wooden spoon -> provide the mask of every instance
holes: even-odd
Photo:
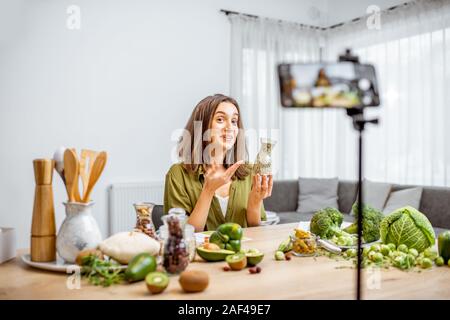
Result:
[[[90,171],[90,173],[88,187],[85,193],[83,200],[83,202],[87,203],[90,199],[90,195],[104,168],[107,160],[107,154],[105,151],[101,151],[97,156]]]
[[[64,153],[64,172],[66,187],[69,199],[69,202],[78,202],[82,200],[80,196],[78,187],[79,173],[79,163],[76,152],[72,149],[66,149]]]
[[[98,153],[97,151],[83,149],[81,150],[80,163],[80,175],[82,182],[83,186],[83,190],[82,197],[84,200],[88,186],[90,174],[94,162],[96,157],[97,157]]]

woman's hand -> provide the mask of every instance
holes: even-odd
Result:
[[[271,196],[273,185],[273,179],[272,175],[264,175],[262,176],[258,174],[253,176],[252,184],[252,188],[250,193],[249,196],[249,201],[256,202],[260,202],[264,199]]]
[[[249,194],[248,202],[247,207],[247,222],[249,226],[259,226],[261,219],[261,206],[264,199],[271,196],[273,184],[273,180],[272,175],[263,175],[262,177],[259,175],[254,175],[252,182],[252,188]]]
[[[204,188],[209,191],[214,193],[217,189],[226,184],[230,181],[235,172],[244,162],[242,160],[235,163],[223,172],[218,169],[221,167],[215,164],[211,164],[204,176],[205,180]]]

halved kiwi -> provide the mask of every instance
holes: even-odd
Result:
[[[226,257],[226,261],[232,270],[241,270],[247,266],[247,258],[245,254],[240,252],[238,253],[234,254]]]
[[[147,275],[145,279],[147,287],[148,290],[153,294],[157,294],[163,292],[167,287],[169,283],[169,278],[165,273],[161,272],[152,272],[148,274]]]

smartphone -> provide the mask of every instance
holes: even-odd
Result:
[[[278,67],[281,103],[283,107],[292,108],[357,108],[379,106],[380,102],[375,69],[373,65],[357,63],[346,61],[345,62],[327,63],[285,64],[280,64]]]

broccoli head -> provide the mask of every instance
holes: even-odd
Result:
[[[310,224],[310,228],[311,232],[320,237],[326,239],[328,239],[335,235],[341,235],[342,231],[340,227],[343,221],[343,216],[341,212],[334,208],[329,207],[318,211],[314,214],[311,220]]]
[[[366,243],[376,241],[380,238],[380,227],[381,221],[384,217],[382,213],[376,209],[368,205],[363,205],[363,218],[362,225],[363,223],[363,228],[362,232],[363,238]],[[344,229],[344,231],[351,234],[355,234],[358,232],[357,223],[357,219],[359,214],[358,209],[357,203],[355,203],[352,208],[354,214],[356,218],[354,223]]]

